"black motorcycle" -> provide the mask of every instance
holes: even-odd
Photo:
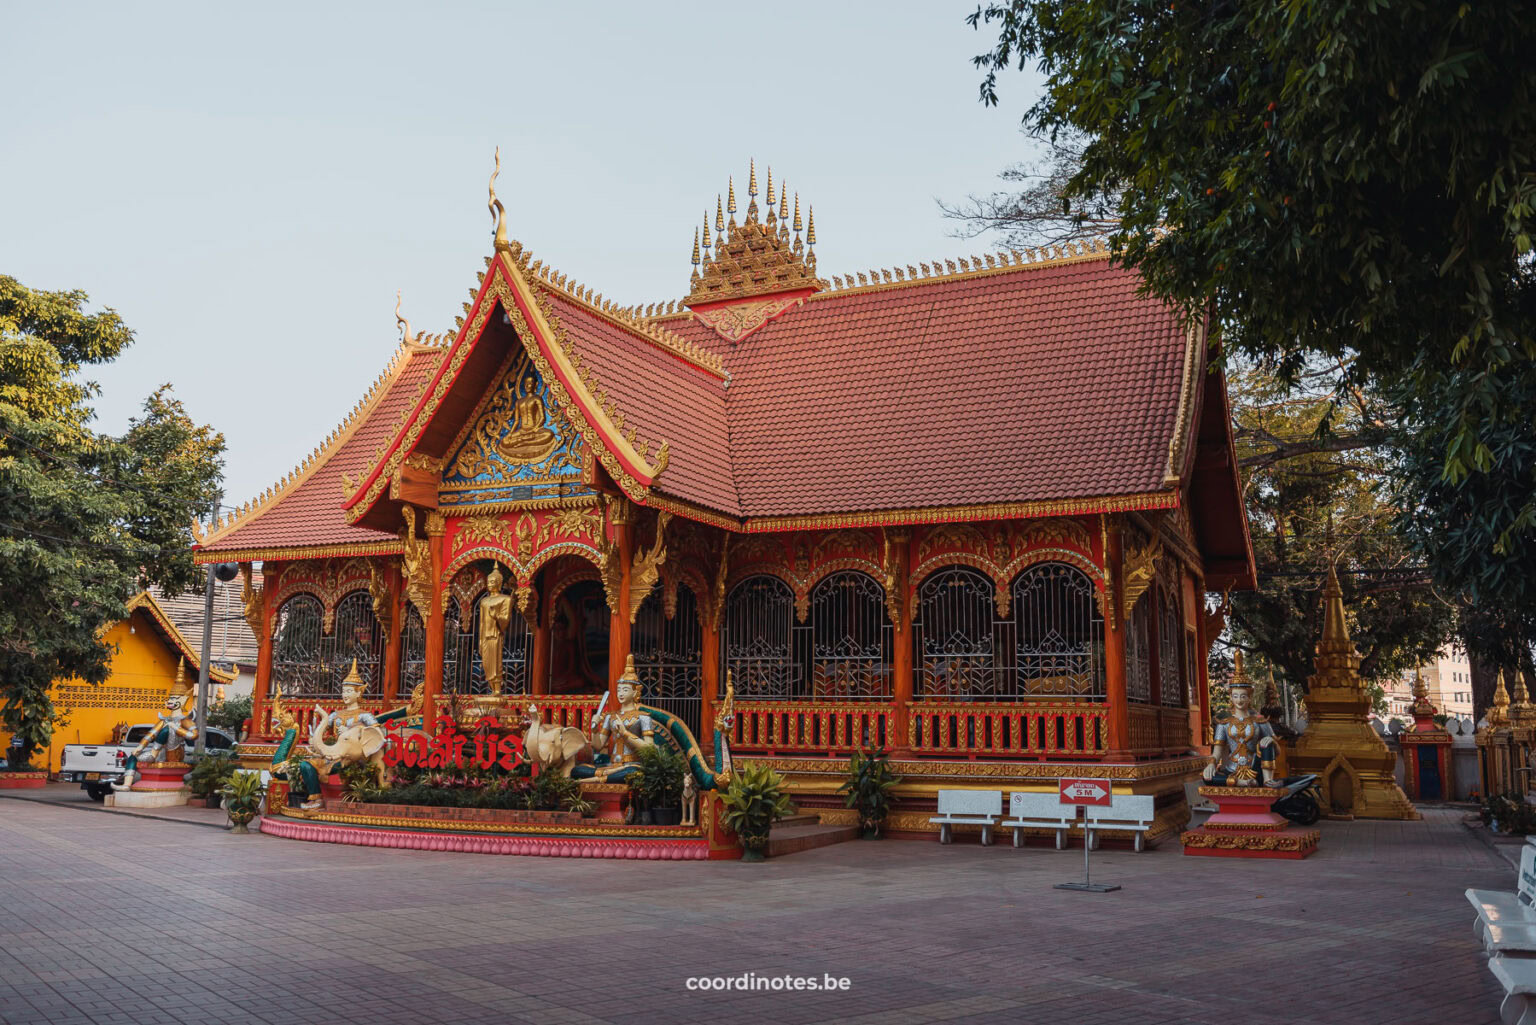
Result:
[[[1318,821],[1322,813],[1322,794],[1317,782],[1319,777],[1315,774],[1285,777],[1281,782],[1281,786],[1276,789],[1282,794],[1271,804],[1271,810],[1297,825],[1308,826]]]

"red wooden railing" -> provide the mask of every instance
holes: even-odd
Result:
[[[540,710],[543,721],[548,724],[561,727],[574,726],[590,735],[592,718],[601,700],[602,695],[530,695],[518,702],[519,709],[530,703],[537,705]],[[610,709],[614,706],[610,701]]]
[[[1107,751],[1107,704],[933,704],[919,703],[912,705],[909,728],[910,745],[915,753],[947,756],[1021,758],[1083,758],[1103,756]]]
[[[736,702],[735,721],[729,736],[733,752],[765,754],[794,753],[839,755],[876,747],[890,747],[893,741],[893,708],[890,704],[863,701],[843,703],[821,702]]]

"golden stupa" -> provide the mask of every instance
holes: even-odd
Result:
[[[1421,817],[1394,779],[1396,756],[1368,722],[1372,702],[1358,670],[1361,660],[1350,639],[1339,582],[1330,564],[1324,591],[1324,628],[1316,649],[1315,672],[1309,679],[1307,728],[1297,740],[1289,769],[1296,774],[1317,773],[1326,804],[1334,814],[1383,819],[1417,819]]]

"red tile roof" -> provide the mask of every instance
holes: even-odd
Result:
[[[720,352],[731,378],[725,403],[736,505],[726,504],[718,483],[706,491],[672,468],[657,482],[660,491],[736,515],[762,517],[1131,495],[1163,490],[1186,356],[1187,334],[1175,309],[1137,294],[1137,276],[1101,258],[817,294],[732,347],[698,320],[670,318],[662,322],[671,332]],[[646,396],[646,405],[674,405],[673,419],[691,414],[694,405],[662,392]]]
[[[247,555],[250,559],[281,558],[278,552],[301,547],[322,546],[340,553],[346,549],[374,550],[372,546],[400,543],[395,535],[349,525],[340,508],[343,495],[342,475],[359,476],[372,462],[375,448],[393,438],[398,423],[444,355],[441,348],[404,345],[353,414],[335,433],[328,444],[297,470],[270,497],[236,514],[200,544],[200,553],[263,553]]]
[[[1167,476],[1174,446],[1182,476],[1191,462],[1203,364],[1204,325],[1192,338],[1175,309],[1138,294],[1139,278],[1101,253],[1076,257],[820,293],[801,300],[736,344],[691,316],[638,319],[547,270],[523,270],[523,280],[547,299],[550,327],[563,338],[593,407],[599,393],[652,460],[658,443],[666,439],[671,456],[653,491],[735,518],[756,519],[1018,503],[1113,502],[1148,506],[1173,504],[1178,482]],[[411,348],[386,373],[363,409],[301,474],[265,504],[240,516],[205,545],[208,553],[394,543],[394,535],[347,524],[341,479],[379,468],[378,452],[406,433],[406,419],[445,355],[443,348]]]

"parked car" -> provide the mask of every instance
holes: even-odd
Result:
[[[156,728],[155,724],[140,724],[130,728],[122,744],[80,744],[66,745],[61,755],[59,780],[79,783],[93,801],[101,801],[111,792],[113,784],[122,778],[126,761],[143,738]],[[232,736],[221,729],[209,727],[204,731],[206,751],[215,754],[231,754],[237,743]]]

